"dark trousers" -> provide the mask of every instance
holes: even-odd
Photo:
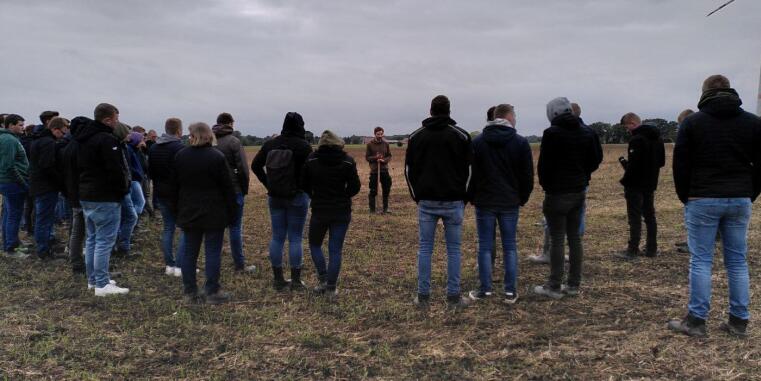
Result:
[[[32,235],[34,231],[34,199],[31,193],[27,193],[26,199],[24,203],[23,214],[23,219],[22,228],[29,234],[27,235]]]
[[[646,244],[646,253],[655,253],[657,250],[657,224],[655,215],[654,200],[654,192],[647,192],[639,190],[626,188],[625,191],[628,221],[630,230],[630,238],[628,244],[628,249],[635,252],[639,252],[639,247],[641,239],[642,221],[644,219],[647,231]]]
[[[543,212],[549,226],[551,241],[550,259],[551,271],[548,286],[555,290],[559,289],[562,283],[564,272],[564,237],[567,237],[569,249],[569,272],[567,284],[576,287],[580,286],[583,255],[583,251],[579,229],[581,222],[581,209],[584,205],[585,197],[585,192],[577,193],[555,194],[546,194],[543,205]]]
[[[81,207],[73,207],[72,212],[70,228],[70,235],[68,245],[70,263],[74,271],[84,270],[85,266],[83,252],[85,236],[85,226],[84,215]]]
[[[382,189],[383,205],[383,209],[386,210],[388,209],[388,200],[392,183],[391,177],[388,171],[383,171],[383,169],[380,173],[380,180]],[[378,172],[374,172],[370,174],[369,183],[369,199],[371,211],[375,209],[375,200],[378,193]]]
[[[220,288],[220,281],[221,253],[224,234],[224,229],[219,230],[183,230],[185,252],[182,261],[182,276],[185,294],[194,294],[198,291],[196,280],[196,267],[202,241],[204,241],[205,253],[205,274],[206,278],[205,291],[208,296],[217,293]]]
[[[350,219],[344,217],[335,219],[316,217],[314,211],[310,220],[309,231],[309,241],[310,253],[317,272],[320,279],[324,279],[329,287],[336,287],[342,260],[342,250],[345,237],[348,230]],[[322,247],[325,236],[329,230],[328,248],[329,260],[327,264],[326,263]]]

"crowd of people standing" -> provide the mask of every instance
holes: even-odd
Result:
[[[121,123],[117,107],[105,102],[96,106],[92,119],[81,116],[68,120],[49,110],[40,114],[41,125],[24,127],[25,120],[17,114],[3,114],[0,136],[0,188],[3,198],[2,224],[3,248],[8,257],[27,258],[32,247],[18,239],[22,227],[34,237],[34,255],[45,262],[66,252],[73,272],[86,274],[88,287],[97,296],[128,294],[129,289],[117,285],[109,270],[112,256],[129,258],[140,255],[131,243],[136,230],[157,210],[163,224],[160,244],[167,276],[182,277],[184,295],[190,303],[224,304],[232,296],[221,287],[221,253],[226,229],[236,273],[249,274],[259,270],[246,262],[242,240],[244,201],[250,182],[248,159],[235,133],[233,115],[220,113],[213,127],[201,122],[188,125],[188,143],[183,141],[183,122],[177,118],[167,118],[163,135]],[[430,305],[432,256],[438,220],[443,223],[447,257],[446,301],[455,310],[497,295],[492,286],[492,270],[496,263],[496,229],[501,238],[504,275],[501,300],[509,305],[519,301],[517,237],[520,208],[527,203],[534,189],[534,158],[528,141],[518,133],[515,107],[504,102],[489,109],[483,131],[474,139],[451,118],[449,98],[440,94],[431,101],[430,114],[410,136],[404,159],[404,173],[410,195],[417,205],[419,233],[417,260],[418,282],[414,305],[425,310]],[[673,168],[676,193],[685,205],[686,243],[679,248],[690,253],[690,294],[686,317],[669,322],[668,329],[694,336],[704,336],[711,295],[711,267],[716,236],[722,241],[729,282],[730,317],[721,328],[739,337],[747,334],[749,291],[747,235],[752,203],[761,191],[761,119],[742,110],[740,98],[723,75],[713,75],[704,81],[697,113],[687,110],[679,115],[680,129],[674,151]],[[250,169],[266,189],[272,231],[269,254],[274,290],[304,290],[302,240],[309,210],[308,246],[318,281],[312,292],[336,299],[344,242],[352,217],[352,199],[362,188],[355,160],[345,152],[343,140],[329,129],[321,133],[316,151],[307,140],[302,115],[292,112],[286,113],[280,135],[266,142],[253,159]],[[542,207],[545,229],[545,250],[530,261],[550,264],[547,281],[532,288],[534,294],[556,300],[580,294],[582,285],[586,197],[592,175],[604,158],[597,134],[583,123],[580,106],[561,96],[550,101],[546,108],[549,127],[543,132],[536,169],[544,195]],[[625,157],[620,158],[630,235],[627,248],[615,256],[627,260],[658,256],[655,196],[661,168],[666,164],[664,143],[657,128],[644,124],[636,113],[625,113],[620,122],[632,135]],[[392,156],[382,128],[377,127],[364,155],[369,167],[369,210],[375,213],[379,186],[382,194],[381,213],[390,213],[391,177],[387,168]],[[460,287],[461,240],[465,204],[474,204],[478,239],[478,289],[463,294]],[[197,261],[203,244],[205,256],[205,285],[200,291],[197,282]],[[63,243],[55,239],[54,224],[64,218],[70,232]],[[283,251],[287,239],[289,278],[285,276]],[[642,220],[646,226],[645,249],[640,250]],[[321,247],[328,235],[327,259]]]

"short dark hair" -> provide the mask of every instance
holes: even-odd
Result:
[[[59,129],[68,128],[70,123],[67,119],[60,117],[54,117],[54,118],[50,120],[50,122],[47,128],[51,130],[55,129]]]
[[[24,122],[25,120],[20,115],[14,114],[10,114],[6,115],[3,122],[3,126],[7,129],[10,125],[14,125],[20,122]]]
[[[110,104],[106,103],[102,103],[97,105],[94,111],[94,119],[99,122],[100,122],[107,118],[112,117],[117,114],[119,114],[119,110],[114,106]]]
[[[55,111],[43,111],[39,116],[40,121],[43,125],[45,124],[52,119],[59,116],[59,112]]]
[[[486,119],[488,123],[488,121],[493,121],[494,119],[494,114],[496,107],[497,106],[493,106],[488,109],[486,115],[487,115]]]
[[[514,112],[514,106],[513,106],[509,104],[500,104],[495,107],[494,114],[494,118],[498,118],[503,119],[509,114]]]
[[[182,123],[180,119],[178,118],[168,118],[165,123],[165,132],[170,135],[177,135],[177,134],[182,128]]]
[[[431,116],[450,116],[450,100],[444,95],[438,95],[432,99],[431,104],[430,112]]]
[[[719,74],[715,74],[717,75],[712,75],[705,79],[702,86],[702,91],[704,92],[710,90],[724,88],[731,88],[730,82],[728,78]]]
[[[629,112],[622,116],[621,121],[620,119],[620,124],[625,124],[629,122],[634,122],[632,123],[640,124],[641,122],[641,118],[636,114],[632,112]]]
[[[1,126],[5,125],[3,123],[5,118],[8,114],[3,113],[1,114],[0,115],[0,126]]]
[[[138,125],[139,126],[134,126],[132,127],[132,131],[142,133],[140,134],[145,134],[146,132],[146,131],[143,127]]]
[[[384,129],[382,127],[378,126],[374,128],[373,132],[374,134],[378,132],[379,131],[384,131]]]
[[[227,125],[231,124],[235,121],[234,120],[231,114],[226,112],[223,112],[218,115],[216,123],[220,125]]]

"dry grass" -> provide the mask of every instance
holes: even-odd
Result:
[[[537,190],[521,213],[519,241],[521,301],[511,308],[490,300],[461,313],[449,312],[444,305],[445,263],[441,233],[434,253],[433,306],[428,314],[415,310],[411,303],[416,287],[417,222],[415,205],[408,197],[401,169],[403,150],[394,149],[392,216],[370,216],[366,206],[367,187],[355,200],[355,212],[345,247],[339,302],[333,305],[305,294],[275,293],[270,286],[271,277],[266,252],[270,231],[263,187],[256,183],[247,198],[244,227],[246,258],[263,270],[257,276],[235,276],[227,249],[223,258],[223,287],[233,293],[235,302],[220,306],[187,306],[180,300],[181,281],[163,275],[163,262],[158,246],[159,223],[151,222],[137,245],[144,255],[140,260],[115,264],[125,274],[119,281],[133,290],[127,297],[102,300],[86,291],[84,278],[72,276],[63,263],[41,264],[35,261],[0,260],[0,378],[15,379],[178,379],[326,379],[704,379],[761,379],[761,343],[754,325],[749,340],[735,340],[718,331],[718,323],[727,316],[726,276],[719,255],[715,264],[713,309],[709,323],[710,338],[698,340],[670,334],[665,328],[666,319],[684,314],[687,291],[688,256],[672,251],[673,243],[683,238],[682,209],[674,194],[670,168],[664,169],[657,203],[661,257],[627,264],[611,259],[610,252],[625,246],[627,232],[618,158],[626,149],[622,146],[607,146],[605,163],[595,175],[589,192],[583,294],[576,299],[544,301],[529,295],[529,286],[545,281],[549,268],[529,264],[525,257],[536,252],[541,242],[540,214],[541,190]],[[463,290],[477,287],[475,265],[476,234],[472,207],[467,208],[463,237]],[[753,217],[749,243],[752,281],[758,280],[759,215]],[[305,255],[306,281],[313,285],[316,279],[307,251]],[[361,163],[363,151],[352,148],[351,152]],[[361,176],[366,186],[368,170],[363,163]],[[751,295],[759,292],[758,282],[752,282]],[[752,314],[757,317],[760,311],[753,303]]]

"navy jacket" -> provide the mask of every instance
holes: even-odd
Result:
[[[499,210],[514,208],[525,204],[528,200],[534,185],[533,161],[531,148],[527,140],[516,132],[514,128],[500,124],[492,123],[484,128],[482,133],[473,140],[474,153],[473,168],[473,174],[470,188],[471,200],[475,207]]]
[[[175,187],[173,182],[174,170],[174,160],[177,153],[185,147],[179,138],[174,136],[164,134],[158,138],[157,142],[150,147],[148,154],[148,162],[151,169],[151,178],[153,182],[154,192],[155,196],[160,200],[168,200],[175,196]]]

